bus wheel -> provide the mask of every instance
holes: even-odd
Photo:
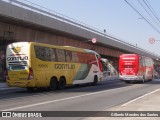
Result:
[[[57,84],[58,86],[57,81],[57,79],[56,78],[52,78],[50,81],[50,84],[49,89],[52,90],[52,91],[57,89]]]
[[[64,77],[61,77],[59,81],[58,88],[59,89],[61,90],[65,88],[66,82],[66,81]]]
[[[152,81],[154,78],[153,74],[152,77],[149,81]]]
[[[94,76],[94,79],[92,85],[97,85],[98,81],[98,77],[96,76]]]
[[[125,81],[125,83],[129,84],[130,83],[132,82],[130,81]]]

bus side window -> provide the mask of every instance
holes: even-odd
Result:
[[[67,50],[65,52],[66,58],[66,62],[71,62],[72,60],[72,52]]]
[[[80,63],[82,63],[86,64],[87,62],[88,56],[89,58],[88,54],[80,52],[78,52],[79,60]]]
[[[56,49],[57,56],[58,60],[58,62],[65,62],[65,51],[62,49]]]
[[[144,66],[143,65],[142,57],[139,57],[139,60],[140,66]]]
[[[39,46],[34,46],[36,57],[39,59],[41,59],[41,47]]]
[[[51,59],[51,53],[50,48],[44,47],[44,60],[46,61],[50,61]]]
[[[51,48],[50,51],[51,55],[51,59],[49,60],[53,61],[57,61],[56,49],[55,48]]]
[[[87,63],[92,64],[96,64],[97,66],[97,64],[96,60],[95,55],[91,54],[86,55],[88,56],[87,59]]]
[[[79,62],[79,58],[77,52],[72,52],[72,62],[76,62],[75,63]]]
[[[143,66],[147,66],[145,65],[147,64],[145,58],[143,58]]]
[[[44,61],[50,61],[50,53],[49,48],[45,47],[40,47],[40,59]]]

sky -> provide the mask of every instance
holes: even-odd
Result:
[[[103,31],[104,29],[106,30],[106,34],[119,38],[124,41],[126,41],[137,46],[155,54],[160,55],[160,40],[160,32],[157,32],[155,29],[148,24],[144,18],[132,9],[125,1],[125,0],[26,0],[33,3],[35,3],[46,8],[54,11],[74,19],[82,22],[86,24],[94,27]],[[127,0],[127,1],[135,7],[143,16],[155,26],[158,31],[160,31],[160,19],[159,20],[158,22],[155,17],[153,22],[153,20],[147,13],[144,9],[143,7],[145,7],[145,9],[149,11],[149,10],[145,5],[144,1],[149,3],[156,14],[158,19],[159,17],[160,18],[160,6],[159,8],[160,2],[160,0]],[[149,43],[149,38],[151,37],[158,41],[155,41],[153,45]],[[151,14],[153,18],[154,17],[152,13],[150,11],[150,16]],[[25,1],[25,0],[21,0],[21,1]]]

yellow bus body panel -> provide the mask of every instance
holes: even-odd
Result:
[[[10,86],[17,87],[49,87],[51,78],[54,77],[56,77],[59,82],[60,77],[64,76],[66,80],[66,84],[68,85],[72,85],[74,81],[74,79],[82,65],[82,63],[64,62],[60,62],[44,61],[37,58],[36,57],[35,51],[34,48],[35,45],[38,46],[53,48],[68,50],[76,52],[81,52],[85,53],[84,49],[72,47],[68,47],[52,45],[42,44],[41,43],[29,42],[28,44],[29,48],[29,52],[28,69],[20,71],[8,71],[8,75],[10,79],[11,80],[7,80],[7,84]],[[33,68],[34,78],[30,80],[28,80],[29,72],[29,68]]]

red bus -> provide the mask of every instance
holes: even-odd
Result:
[[[135,81],[141,81],[143,82],[148,80],[152,80],[154,76],[154,63],[152,59],[148,57],[143,56],[135,54],[122,54],[121,56],[120,54],[119,63],[119,75],[120,79],[126,82],[127,83],[129,83]]]

